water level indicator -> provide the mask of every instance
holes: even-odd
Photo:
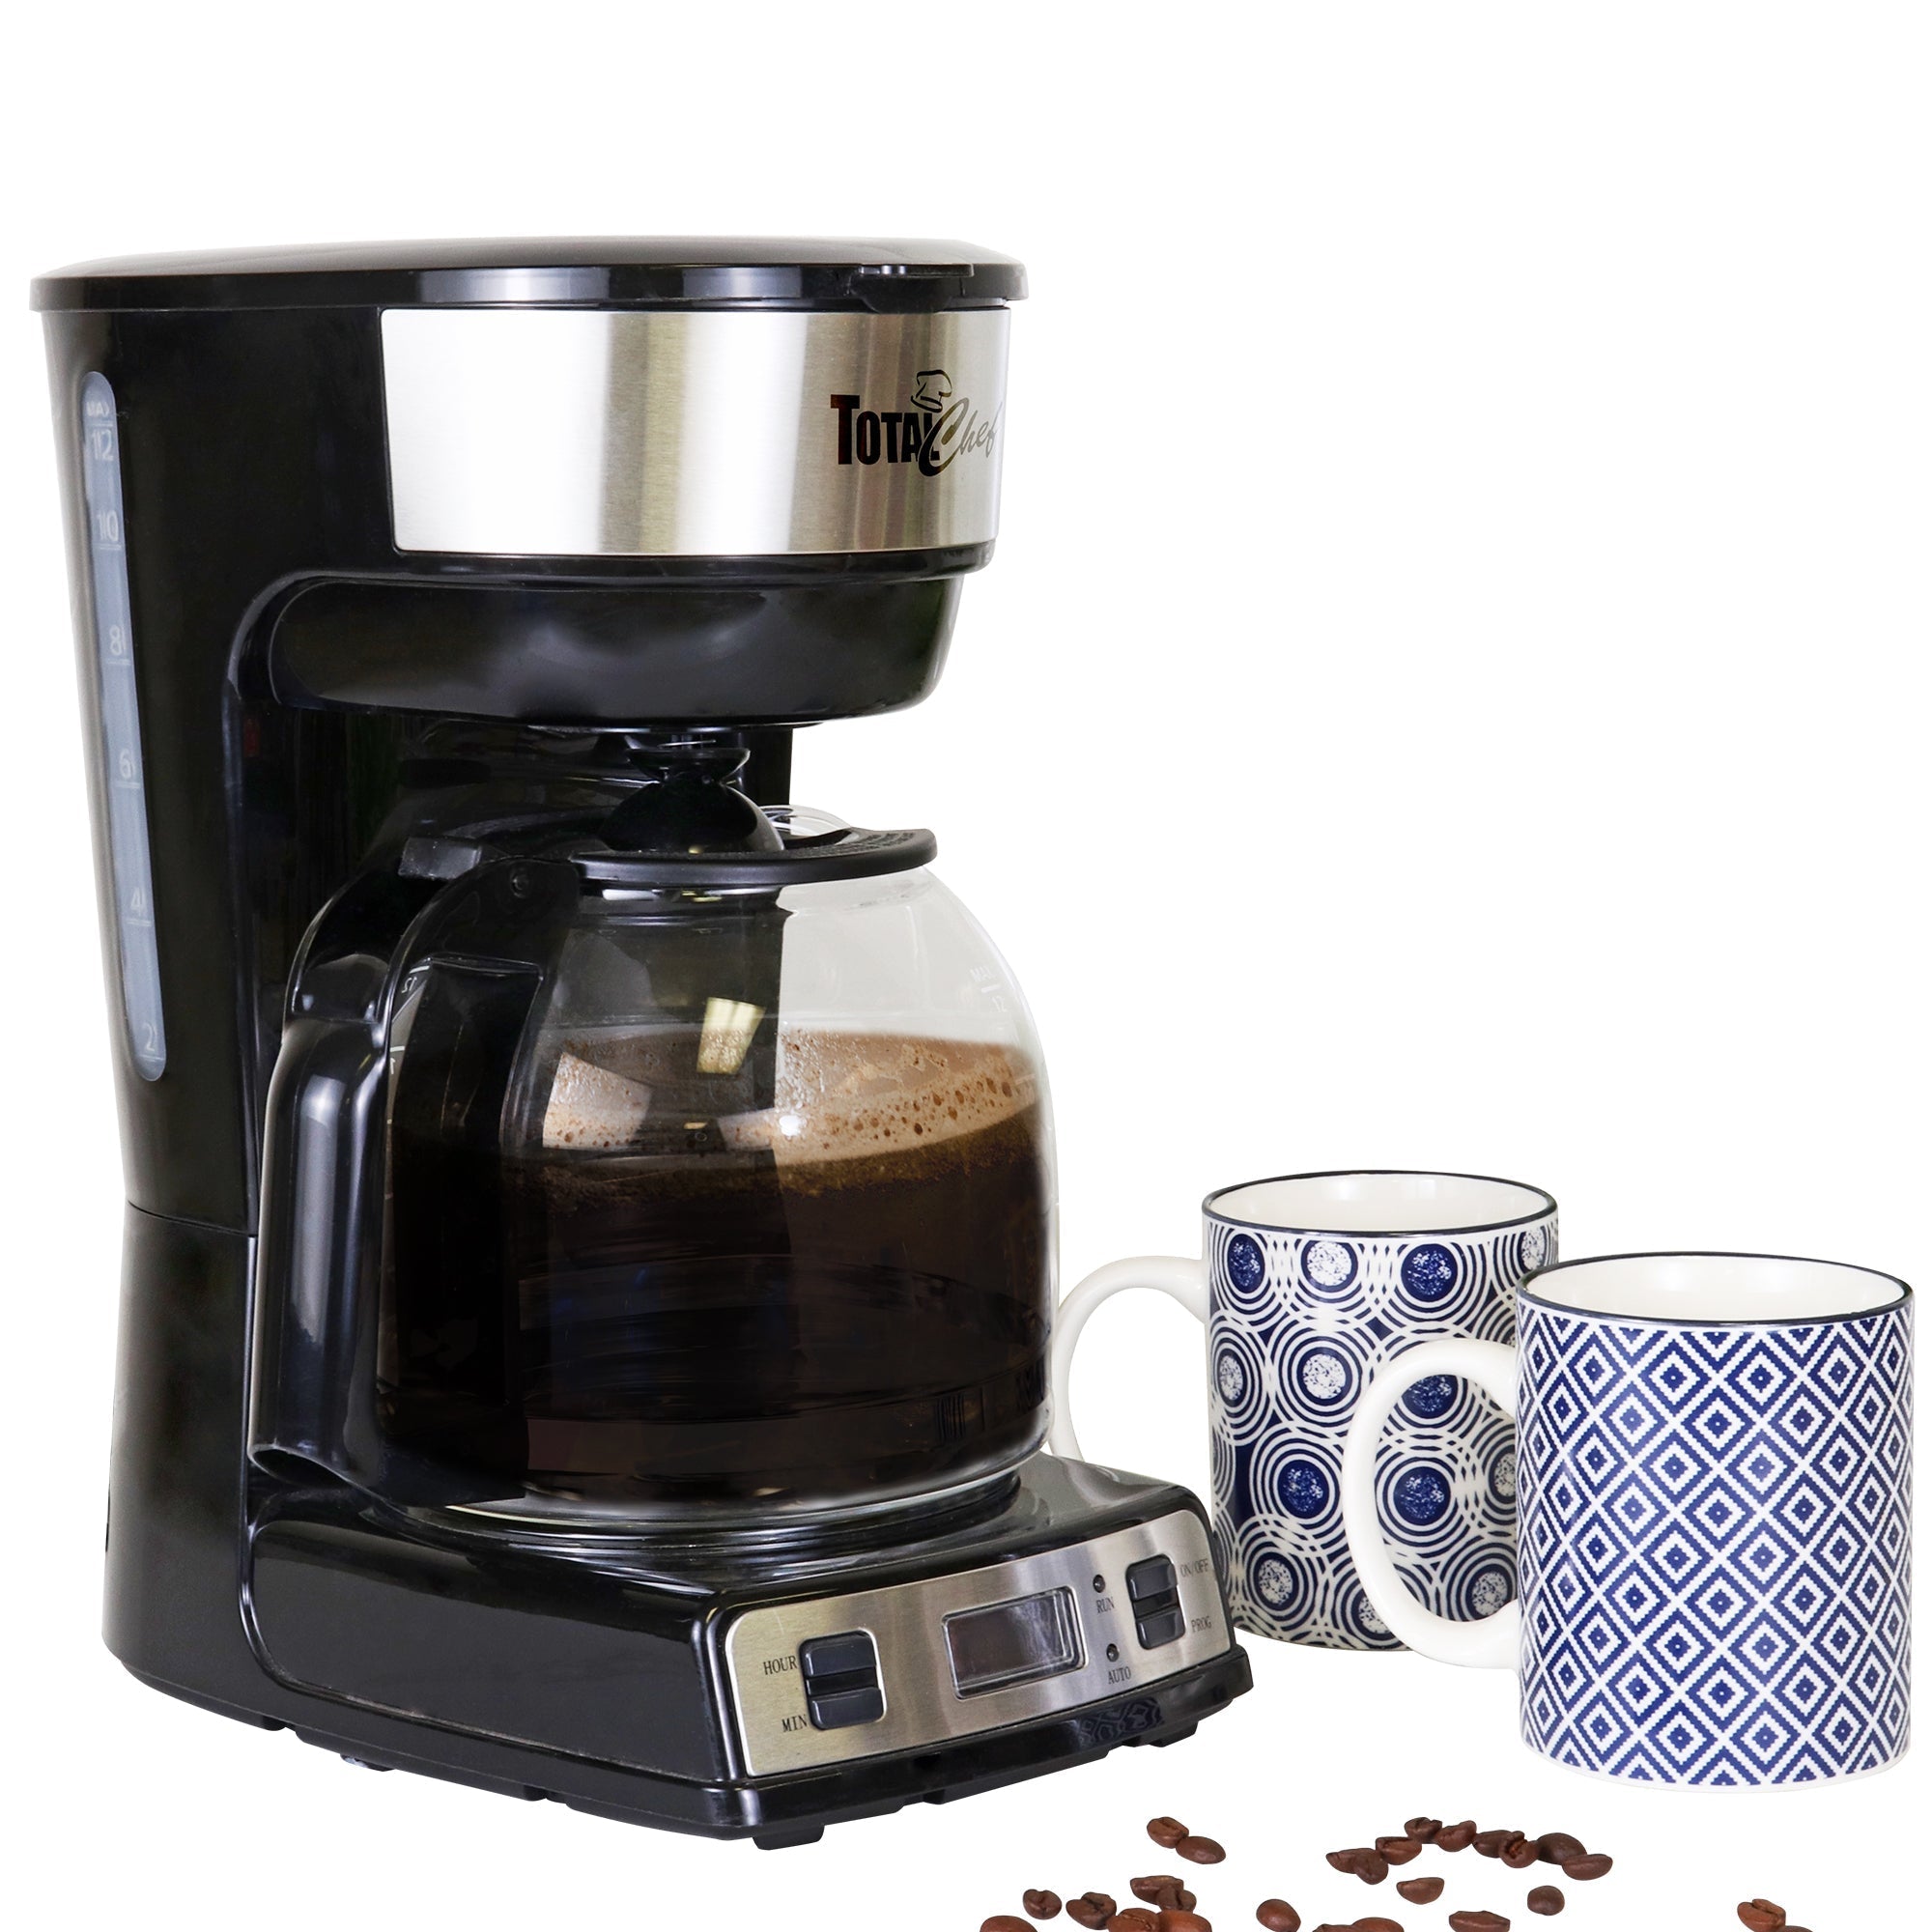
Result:
[[[84,478],[99,695],[99,725],[117,919],[123,1002],[130,1051],[142,1078],[156,1080],[164,1070],[166,1058],[127,561],[118,418],[114,391],[105,377],[95,372],[83,384],[80,398]]]

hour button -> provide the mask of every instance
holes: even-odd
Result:
[[[870,1632],[857,1631],[809,1639],[800,1645],[798,1654],[810,1723],[819,1730],[832,1730],[875,1721],[883,1716],[885,1707],[875,1642]]]

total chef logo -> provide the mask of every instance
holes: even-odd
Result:
[[[993,456],[1000,415],[981,416],[968,396],[954,396],[952,381],[943,368],[918,372],[907,408],[883,411],[866,409],[859,394],[832,394],[829,405],[838,415],[837,459],[839,465],[914,464],[923,475],[937,476],[965,455]]]

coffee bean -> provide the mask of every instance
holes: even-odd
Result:
[[[1062,1909],[1062,1901],[1058,1894],[1047,1889],[1033,1889],[1024,1891],[1022,1901],[1025,1912],[1034,1919],[1042,1920],[1049,1919],[1059,1915]]]
[[[1469,1847],[1473,1842],[1477,1829],[1473,1820],[1466,1820],[1457,1824],[1443,1827],[1436,1833],[1434,1842],[1438,1849],[1450,1852],[1459,1852]]]
[[[1504,1847],[1500,1857],[1505,1866],[1511,1869],[1521,1870],[1537,1862],[1539,1858],[1538,1841],[1522,1837]]]
[[[1451,1913],[1447,1921],[1452,1932],[1507,1932],[1511,1922],[1506,1917],[1485,1910],[1469,1910]]]
[[[1544,1862],[1561,1865],[1566,1860],[1584,1855],[1586,1848],[1582,1841],[1566,1833],[1557,1832],[1543,1834],[1536,1840],[1538,1858]]]
[[[1539,1916],[1554,1916],[1562,1912],[1566,1902],[1564,1894],[1557,1887],[1543,1884],[1531,1889],[1527,1895],[1526,1904],[1530,1913]]]
[[[1223,1861],[1226,1857],[1225,1849],[1217,1842],[1208,1837],[1189,1834],[1183,1837],[1171,1848],[1183,1860],[1200,1864],[1211,1864]]]
[[[1149,1821],[1146,1828],[1148,1835],[1156,1843],[1167,1849],[1173,1849],[1184,1838],[1189,1835],[1187,1827],[1171,1816],[1159,1816]]]
[[[1277,1898],[1264,1899],[1257,1908],[1255,1915],[1257,1921],[1268,1932],[1300,1932],[1301,1918],[1297,1911],[1285,1900]]]
[[[1473,1848],[1483,1857],[1498,1859],[1505,1847],[1522,1836],[1521,1833],[1510,1830],[1496,1829],[1477,1833],[1472,1839]]]
[[[1136,1897],[1160,1909],[1193,1911],[1196,1902],[1194,1894],[1185,1888],[1180,1879],[1173,1875],[1159,1874],[1131,1879],[1128,1886]]]
[[[1082,1898],[1067,1901],[1065,1909],[1068,1918],[1089,1932],[1098,1932],[1098,1928],[1103,1927],[1111,1914],[1102,1911],[1096,1906]]]
[[[1755,1898],[1738,1904],[1737,1916],[1749,1932],[1780,1932],[1787,1924],[1787,1916],[1784,1908],[1764,1898]]]
[[[1082,1902],[1100,1913],[1103,1919],[1114,1916],[1118,1909],[1116,1901],[1112,1895],[1096,1890],[1089,1890],[1082,1895]]]
[[[1012,1915],[995,1915],[982,1921],[980,1932],[1031,1932],[1026,1920]]]
[[[1406,1820],[1404,1829],[1406,1835],[1424,1845],[1434,1842],[1442,1827],[1442,1820],[1424,1816],[1420,1816]]]
[[[1563,1861],[1560,1868],[1565,1875],[1575,1880],[1587,1882],[1601,1878],[1613,1868],[1613,1861],[1610,1856],[1599,1853],[1591,1853]]]
[[[1163,1909],[1158,1916],[1157,1922],[1158,1932],[1213,1932],[1210,1921],[1190,1910]]]
[[[1398,1893],[1410,1903],[1426,1905],[1433,1903],[1439,1897],[1444,1888],[1444,1880],[1438,1876],[1427,1876],[1401,1882],[1396,1887]]]
[[[1156,1932],[1158,1915],[1144,1907],[1132,1907],[1111,1916],[1105,1922],[1105,1932]]]
[[[1375,1841],[1375,1849],[1383,1856],[1391,1865],[1400,1865],[1410,1861],[1418,1856],[1422,1848],[1421,1842],[1405,1835],[1378,1837]]]
[[[1372,1847],[1356,1847],[1327,1854],[1326,1861],[1337,1870],[1359,1878],[1366,1884],[1379,1884],[1388,1876],[1389,1864],[1385,1857]]]
[[[1404,1929],[1398,1921],[1381,1917],[1364,1917],[1354,1921],[1352,1932],[1404,1932]]]

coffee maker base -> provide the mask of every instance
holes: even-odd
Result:
[[[276,1693],[249,1711],[137,1670],[157,1687],[298,1736],[364,1766],[412,1770],[613,1818],[775,1848],[815,1840],[827,1825],[961,1797],[1103,1756],[1118,1746],[1177,1743],[1251,1685],[1214,1572],[1200,1503],[1176,1487],[1038,1454],[998,1513],[913,1541],[677,1572],[659,1549],[583,1537],[563,1546],[478,1533],[381,1510],[353,1491],[283,1490],[260,1502],[249,1539],[244,1607],[251,1649]]]
[[[528,1802],[552,1800],[580,1812],[618,1822],[722,1839],[749,1839],[761,1850],[781,1850],[815,1843],[829,1826],[893,1814],[910,1804],[946,1804],[1101,1758],[1122,1746],[1168,1747],[1192,1737],[1199,1723],[1252,1687],[1246,1654],[1236,1650],[1160,1684],[1159,1690],[1076,1713],[1062,1720],[905,1760],[888,1759],[855,1770],[758,1783],[696,1784],[420,1726],[345,1705],[324,1720],[285,1719],[228,1706],[134,1670],[138,1682],[204,1709],[268,1730],[290,1729],[304,1743],[337,1753],[352,1767],[385,1772],[398,1769]]]

